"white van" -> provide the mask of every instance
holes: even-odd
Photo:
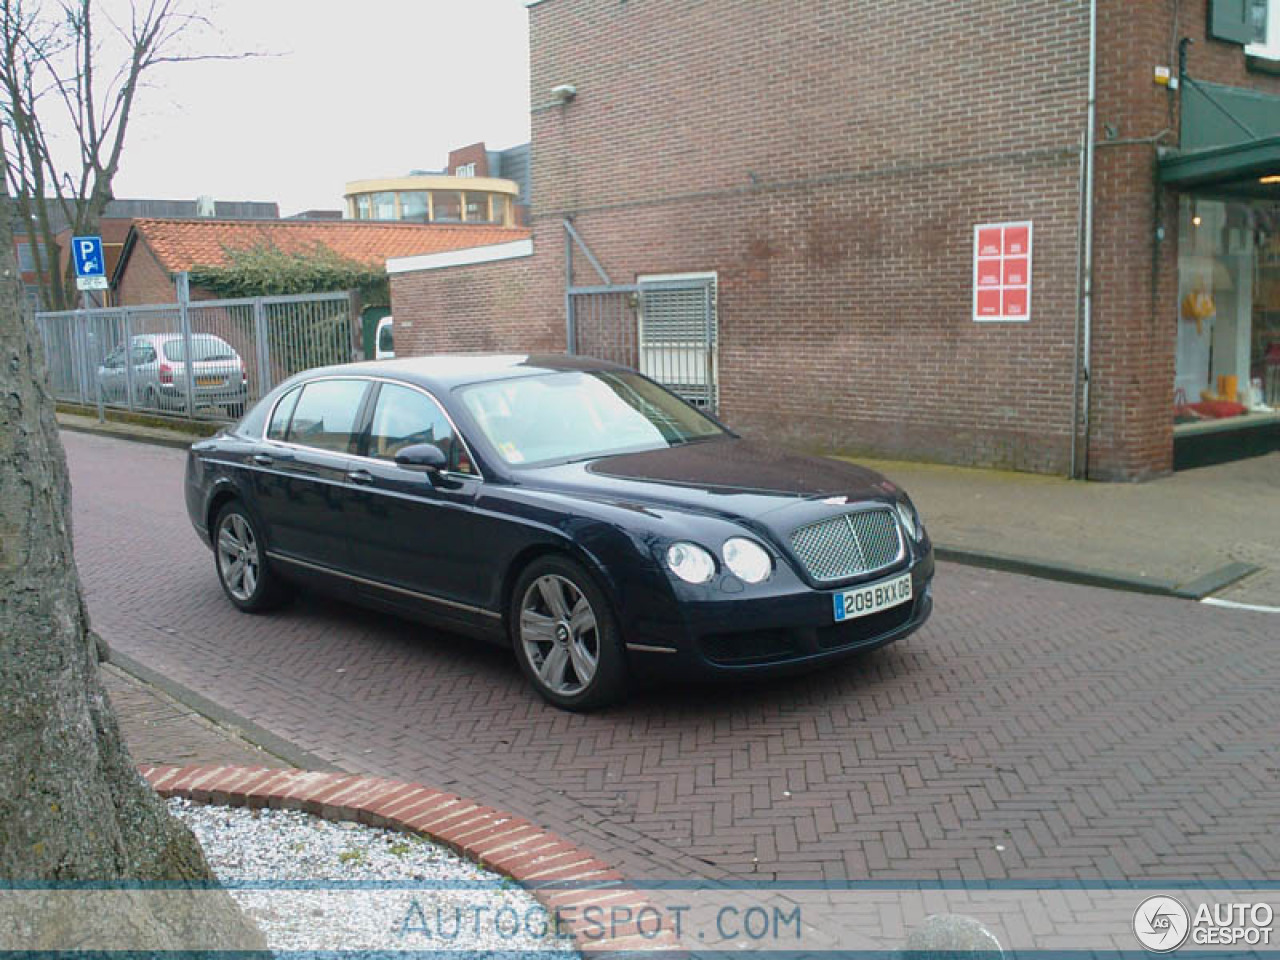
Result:
[[[375,360],[395,358],[393,331],[393,317],[389,315],[379,320],[375,331],[374,344],[375,349],[374,356]]]

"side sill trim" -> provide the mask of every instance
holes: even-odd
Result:
[[[417,591],[391,585],[378,581],[343,572],[333,568],[282,555],[273,551],[266,551],[267,555],[270,559],[303,567],[379,589],[438,604],[495,619],[502,620],[501,614],[481,608],[437,597]]]

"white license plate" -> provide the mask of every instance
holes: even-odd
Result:
[[[912,576],[908,573],[901,576],[840,593],[834,595],[834,619],[838,622],[857,618],[893,607],[911,600],[913,595]]]

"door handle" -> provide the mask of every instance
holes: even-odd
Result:
[[[360,468],[349,471],[348,477],[352,483],[363,485],[371,485],[374,481],[373,475],[367,470]]]
[[[260,453],[253,455],[252,459],[257,465],[268,466],[273,463],[273,458],[269,455]]]

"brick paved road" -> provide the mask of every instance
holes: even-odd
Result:
[[[508,656],[395,620],[310,597],[267,618],[238,615],[221,596],[209,554],[188,526],[181,499],[182,452],[64,433],[74,480],[77,554],[95,624],[112,645],[246,717],[345,768],[433,783],[512,811],[573,837],[636,878],[734,877],[767,879],[1163,877],[1280,878],[1280,618],[942,565],[933,623],[910,640],[818,676],[750,687],[684,687],[640,693],[625,709],[579,717],[548,709],[527,690]]]

